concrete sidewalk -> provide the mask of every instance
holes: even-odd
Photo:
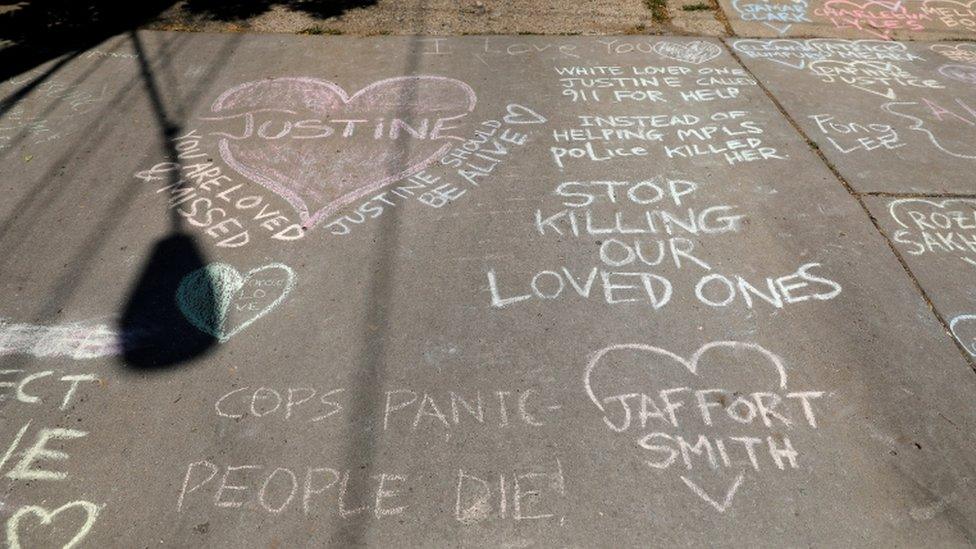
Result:
[[[976,81],[970,43],[628,36],[343,37],[141,32],[114,38],[66,62],[54,61],[4,81],[0,133],[0,381],[5,415],[0,470],[7,484],[0,515],[11,546],[580,546],[747,545],[904,546],[972,544],[976,530],[976,498],[973,494],[976,367]]]

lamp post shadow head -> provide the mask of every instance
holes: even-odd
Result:
[[[135,283],[130,290],[119,324],[120,331],[124,336],[122,360],[126,367],[137,370],[153,370],[177,366],[208,354],[219,342],[215,337],[196,328],[187,319],[179,308],[176,299],[177,290],[184,276],[205,266],[204,257],[192,236],[176,231],[155,243]],[[215,297],[219,293],[211,286],[211,291],[200,293],[207,302],[198,306],[210,309],[215,319],[220,313]]]

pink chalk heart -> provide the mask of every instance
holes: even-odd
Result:
[[[928,19],[927,15],[910,12],[902,4],[902,0],[870,0],[860,3],[849,0],[827,0],[818,14],[830,17],[838,29],[850,28],[864,31],[883,40],[890,40],[893,31],[897,29],[922,30],[911,27],[912,22],[922,19]]]
[[[969,84],[976,85],[976,66],[967,64],[963,65],[959,64],[951,64],[941,66],[938,71],[943,76],[961,82]]]
[[[231,167],[249,179],[280,195],[296,209],[305,227],[311,228],[343,207],[394,182],[424,169],[445,154],[459,137],[458,130],[463,120],[476,106],[476,94],[465,82],[445,77],[421,75],[391,78],[377,81],[351,95],[334,82],[308,77],[275,78],[241,84],[223,93],[212,105],[214,115],[203,118],[229,126],[210,133],[219,137],[220,156]]]

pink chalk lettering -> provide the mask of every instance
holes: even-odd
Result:
[[[212,105],[213,116],[204,118],[221,127],[210,133],[219,137],[219,150],[224,161],[239,173],[283,197],[296,209],[305,227],[310,228],[351,203],[434,163],[450,149],[465,118],[476,106],[476,94],[466,83],[451,78],[421,75],[385,79],[372,83],[351,95],[334,82],[307,77],[278,78],[244,83],[225,92]]]
[[[924,29],[922,22],[932,19],[928,14],[909,11],[900,0],[896,1],[870,0],[860,3],[849,0],[827,0],[822,7],[814,11],[815,15],[827,17],[837,29],[853,29],[862,31],[885,40],[891,40],[893,31],[900,30],[920,31]]]

